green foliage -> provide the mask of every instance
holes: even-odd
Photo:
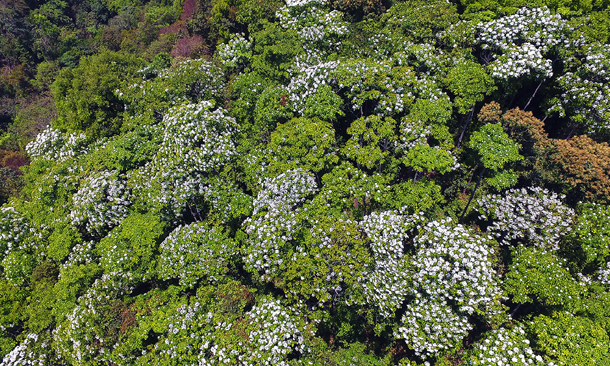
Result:
[[[96,249],[102,268],[108,273],[116,272],[129,274],[131,277],[143,280],[156,276],[156,268],[158,257],[158,247],[164,234],[164,225],[159,218],[151,214],[144,214],[134,213],[123,220],[121,225],[114,229],[104,238],[100,241]]]
[[[465,114],[477,103],[483,100],[485,96],[490,94],[496,89],[493,80],[485,68],[476,62],[466,60],[458,63],[450,69],[444,82],[447,86],[447,89],[455,96],[453,100],[454,107],[457,107],[458,113]]]
[[[511,140],[505,132],[500,124],[488,124],[483,126],[480,130],[473,133],[470,142],[470,147],[474,149],[479,154],[481,161],[486,168],[496,171],[499,171],[508,163],[520,160],[523,158],[519,153],[520,146]]]
[[[54,295],[53,303],[45,304],[50,308],[56,322],[59,323],[63,322],[65,318],[77,305],[77,299],[82,296],[95,280],[102,272],[102,268],[96,263],[79,263],[75,261],[77,263],[72,263],[61,270],[61,276],[55,284],[53,289]]]
[[[254,124],[251,128],[259,134],[257,138],[264,140],[268,139],[269,133],[275,129],[278,123],[283,123],[293,117],[291,103],[288,99],[286,90],[276,85],[270,85],[263,90],[258,96],[255,102],[254,117]],[[254,88],[254,93],[259,88]]]
[[[203,100],[213,101],[220,98],[219,93],[224,87],[224,81],[221,75],[220,69],[216,67],[210,62],[202,59],[196,60],[187,60],[180,62],[168,69],[162,70],[152,79],[147,79],[144,75],[142,81],[128,84],[123,84],[121,90],[117,90],[119,99],[124,102],[127,116],[132,118],[126,120],[125,129],[132,129],[143,123],[150,124],[157,122],[173,107],[186,103],[196,103]]]
[[[338,117],[346,115],[341,109],[342,107],[343,101],[337,94],[333,92],[331,86],[325,85],[317,89],[315,94],[310,98],[307,99],[304,112],[304,117],[309,118],[319,118],[326,121],[335,121]]]
[[[341,152],[348,158],[354,161],[360,166],[366,167],[368,169],[374,169],[378,167],[379,173],[381,173],[382,165],[387,166],[397,165],[394,159],[389,158],[396,141],[396,130],[397,124],[395,120],[388,117],[384,119],[377,116],[371,116],[366,118],[362,117],[353,122],[346,132],[352,136]]]
[[[564,240],[567,252],[571,261],[576,264],[580,270],[605,265],[610,254],[610,229],[607,224],[608,220],[607,218],[610,213],[609,208],[594,204],[582,204],[579,208],[579,214],[573,226],[573,230],[568,234]]]
[[[301,46],[298,40],[298,36],[295,31],[289,30],[284,30],[278,25],[274,23],[267,23],[263,29],[253,34],[254,44],[254,53],[252,57],[252,69],[268,80],[273,81],[285,81],[288,77],[288,70],[292,63],[293,58],[301,52]]]
[[[287,294],[290,299],[311,299],[317,307],[328,303],[343,302],[348,304],[358,302],[362,295],[359,292],[361,276],[368,270],[370,258],[367,250],[357,228],[356,223],[344,217],[339,219],[332,217],[315,217],[312,230],[305,234],[302,248],[297,247],[292,253],[288,253],[288,261],[286,270],[283,274],[281,287],[285,288]]]
[[[336,150],[335,132],[331,124],[316,118],[294,118],[284,124],[278,125],[270,137],[266,149],[267,156],[265,160],[270,165],[265,168],[266,174],[274,176],[290,169],[302,168],[316,172],[327,171],[339,161]]]
[[[585,288],[585,284],[574,279],[571,274],[564,259],[558,257],[551,252],[543,251],[532,248],[516,247],[512,252],[512,263],[504,281],[505,292],[512,296],[512,301],[519,304],[534,303],[548,307],[575,311],[581,309],[583,292]]]
[[[436,35],[451,25],[456,23],[459,15],[456,10],[455,5],[441,0],[436,0],[432,1],[417,1],[399,2],[392,6],[384,16],[387,20],[384,19],[388,28],[396,28],[403,35],[413,42],[422,43],[434,42]]]
[[[334,350],[330,349],[323,340],[317,340],[311,354],[303,360],[313,365],[320,366],[324,365],[335,366],[346,364],[349,364],[355,366],[383,366],[392,364],[390,354],[382,359],[366,351],[366,344],[360,343],[351,343],[345,347]]]
[[[610,338],[604,328],[584,317],[574,316],[568,312],[557,312],[549,316],[541,315],[535,318],[529,326],[529,331],[533,336],[533,346],[534,350],[542,352],[557,365],[603,365],[610,362]]]
[[[349,162],[343,161],[330,172],[323,175],[321,179],[323,187],[319,193],[312,202],[312,209],[316,210],[322,215],[341,217],[344,212],[355,219],[359,219],[368,212],[372,212],[380,206],[380,202],[387,203],[387,198],[386,193],[388,190],[387,179],[379,174],[368,175],[367,173],[355,167]]]
[[[22,1],[0,1],[0,202],[0,264],[0,364],[5,365],[388,365],[607,364],[610,326],[610,260],[604,190],[607,114],[608,0],[466,0],[462,1],[296,0],[152,0]],[[483,191],[498,190],[477,201],[480,216],[463,214],[454,224],[473,186],[471,202],[484,177]],[[592,137],[576,136],[585,127]]]
[[[434,208],[438,208],[440,204],[444,203],[445,199],[441,193],[441,187],[431,180],[421,179],[416,182],[410,181],[402,182],[392,185],[391,191],[386,193],[387,199],[383,201],[384,205],[394,209],[408,208],[411,213],[425,212]]]
[[[92,139],[103,136],[110,136],[118,132],[121,126],[121,113],[124,108],[123,104],[115,93],[124,81],[128,80],[142,63],[136,56],[127,56],[109,51],[105,51],[97,55],[83,58],[76,69],[63,69],[57,77],[51,88],[54,96],[58,113],[58,119],[53,123],[55,127],[63,131],[72,132],[84,132]]]

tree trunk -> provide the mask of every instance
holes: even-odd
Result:
[[[462,221],[469,206],[479,186],[483,176],[486,171],[486,167],[485,169],[484,167],[480,174],[476,185],[470,197],[468,202],[461,215],[459,221],[460,222]]]
[[[467,128],[474,112],[475,107],[474,104],[471,110],[468,115],[466,122],[459,138],[458,143],[456,147],[456,149],[459,149],[460,146],[464,135]]]

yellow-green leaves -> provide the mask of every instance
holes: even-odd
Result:
[[[488,124],[483,126],[480,130],[473,133],[470,142],[470,147],[476,150],[479,155],[484,166],[489,169],[497,171],[503,168],[506,164],[523,159],[519,152],[520,146],[511,140],[505,132],[500,124]]]

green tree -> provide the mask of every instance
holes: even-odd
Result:
[[[60,130],[70,132],[84,132],[92,139],[104,136],[111,136],[119,131],[122,123],[121,116],[125,106],[115,93],[124,81],[128,81],[143,62],[135,56],[125,55],[104,50],[100,54],[83,58],[76,69],[63,69],[59,74],[51,87],[55,100],[58,116],[53,125]]]

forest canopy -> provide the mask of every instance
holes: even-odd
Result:
[[[610,2],[606,0],[462,0],[356,0],[151,0],[4,0],[0,2],[0,294],[0,365],[592,365],[610,365],[610,102]]]

